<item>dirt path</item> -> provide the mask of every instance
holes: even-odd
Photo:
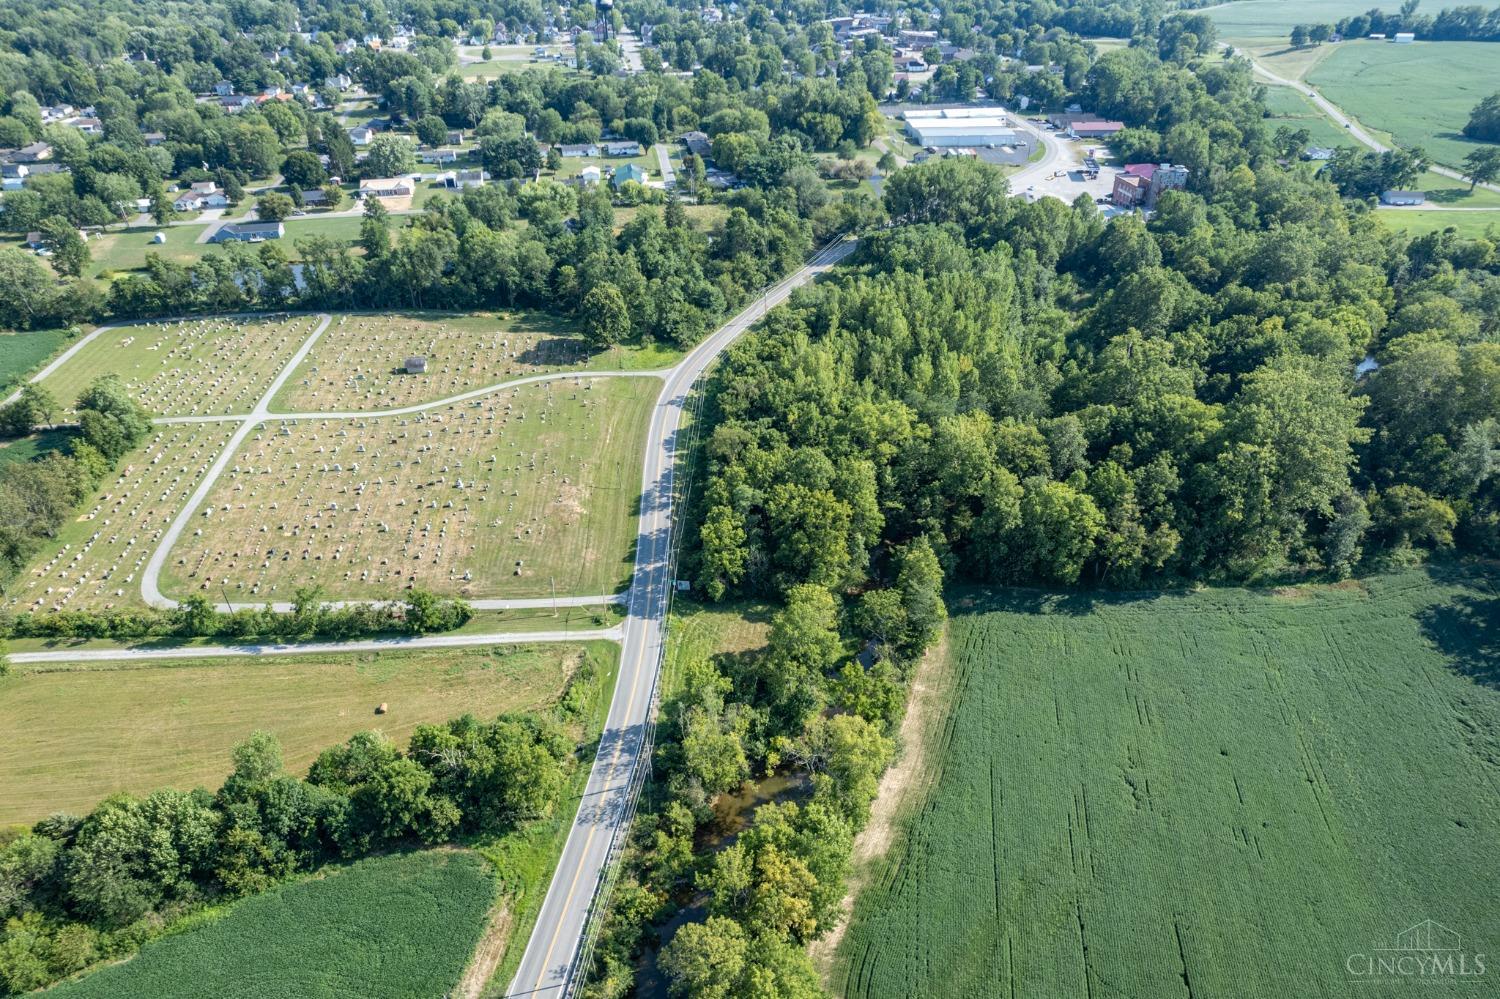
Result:
[[[488,925],[462,978],[452,993],[453,999],[478,999],[498,966],[505,952],[513,924],[512,915],[506,900],[500,900],[492,912]]]
[[[825,980],[832,970],[834,956],[847,928],[855,899],[870,880],[899,834],[903,817],[926,796],[937,762],[935,750],[953,681],[948,654],[948,632],[946,626],[938,642],[926,653],[913,674],[907,708],[899,730],[900,757],[883,773],[867,826],[855,837],[848,891],[840,904],[840,919],[827,935],[813,943],[808,950],[814,964]]]

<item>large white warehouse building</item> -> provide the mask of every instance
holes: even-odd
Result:
[[[1015,145],[1019,136],[1001,110],[994,108],[952,108],[939,110],[913,110],[905,112],[904,117],[908,131],[920,146],[934,148]]]

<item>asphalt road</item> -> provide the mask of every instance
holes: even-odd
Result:
[[[674,484],[680,423],[692,385],[725,348],[795,289],[836,264],[855,248],[856,242],[843,242],[818,253],[807,265],[771,289],[697,347],[669,373],[652,414],[644,463],[636,563],[623,630],[622,651],[616,689],[590,776],[571,829],[527,947],[507,995],[532,999],[560,999],[573,974],[585,926],[614,839],[625,833],[636,769],[641,764],[643,741],[662,660],[670,587]]]

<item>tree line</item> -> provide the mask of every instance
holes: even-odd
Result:
[[[1418,0],[1405,0],[1398,12],[1390,13],[1375,9],[1330,23],[1297,24],[1291,31],[1290,42],[1295,47],[1323,44],[1336,35],[1349,39],[1362,38],[1372,34],[1383,34],[1389,37],[1402,32],[1409,32],[1421,39],[1439,41],[1500,41],[1500,10],[1477,5],[1465,5],[1441,9],[1435,16],[1417,15]]]
[[[556,718],[516,713],[485,722],[469,714],[442,724],[419,724],[404,751],[377,731],[366,731],[323,751],[302,778],[285,773],[280,745],[271,733],[257,732],[232,750],[233,769],[218,791],[159,789],[143,796],[122,793],[106,799],[85,816],[58,813],[0,839],[0,995],[20,995],[104,961],[126,957],[191,913],[265,890],[290,877],[380,851],[453,842],[461,838],[501,833],[553,811],[576,761],[573,744]]]

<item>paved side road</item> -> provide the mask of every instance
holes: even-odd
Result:
[[[770,309],[784,301],[793,290],[834,266],[858,245],[844,241],[817,254],[810,263],[773,288],[693,350],[669,375],[652,414],[645,456],[637,552],[616,689],[587,786],[530,939],[507,995],[532,999],[560,999],[572,978],[585,926],[613,841],[625,832],[635,771],[641,763],[643,743],[661,663],[671,581],[669,577],[674,521],[674,487],[680,422],[693,384],[718,355]]]
[[[622,625],[610,628],[563,631],[441,634],[330,642],[277,643],[210,646],[181,646],[160,648],[51,650],[35,652],[13,652],[7,658],[14,663],[73,663],[83,661],[141,661],[256,656],[299,655],[438,648],[452,648],[492,645],[574,642],[593,640],[620,641],[622,636]]]

